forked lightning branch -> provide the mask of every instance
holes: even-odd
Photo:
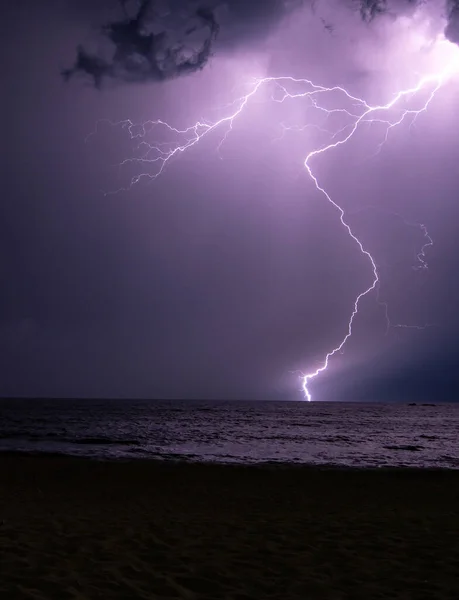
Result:
[[[441,50],[441,66],[438,71],[424,74],[415,85],[396,91],[386,103],[373,105],[340,86],[326,87],[307,79],[300,79],[289,76],[259,78],[253,81],[247,94],[237,98],[228,105],[227,114],[214,122],[198,121],[183,130],[161,120],[150,120],[140,124],[129,119],[115,123],[109,121],[110,125],[122,127],[127,130],[131,138],[138,138],[141,156],[126,158],[121,164],[131,163],[138,166],[138,173],[133,176],[127,186],[111,193],[129,190],[143,180],[154,180],[162,174],[173,158],[190,151],[205,138],[214,133],[219,136],[219,149],[232,132],[239,118],[262,91],[270,90],[272,102],[287,104],[294,100],[305,100],[314,111],[327,114],[341,113],[347,122],[330,133],[328,142],[311,151],[302,160],[309,176],[325,200],[333,206],[342,226],[353,241],[357,251],[365,256],[369,264],[370,279],[366,288],[359,293],[354,302],[351,314],[346,326],[344,335],[320,362],[318,367],[301,374],[302,387],[306,400],[312,401],[309,383],[326,370],[335,354],[342,351],[351,336],[362,299],[377,290],[379,282],[377,265],[372,255],[350,227],[344,210],[339,203],[339,199],[332,198],[315,174],[314,166],[321,157],[350,142],[359,129],[370,124],[380,128],[381,136],[375,152],[388,142],[393,129],[406,123],[412,124],[429,108],[439,90],[454,76],[459,74],[459,48],[442,37],[436,41],[437,48]],[[420,267],[427,267],[425,249],[433,243],[424,225],[419,224],[426,240],[417,256]],[[154,143],[148,141],[150,135],[160,128],[172,138],[168,142]],[[338,108],[326,108],[326,102],[332,95],[334,100],[341,97],[342,103]],[[306,128],[300,125],[295,131],[304,132]],[[385,311],[387,319],[387,305]]]

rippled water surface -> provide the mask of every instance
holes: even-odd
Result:
[[[459,468],[459,404],[425,405],[405,405],[271,402],[221,402],[209,403],[185,402],[57,400],[0,400],[0,451],[48,452],[99,458],[151,458],[240,463],[283,462],[349,466],[406,466]]]

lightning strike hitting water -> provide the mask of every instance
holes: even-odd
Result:
[[[443,39],[437,43],[446,47],[448,56],[445,66],[439,71],[420,78],[417,84],[399,91],[386,104],[372,105],[340,86],[327,87],[316,84],[307,79],[300,79],[288,76],[255,79],[249,92],[231,103],[227,108],[229,114],[213,122],[199,121],[186,129],[179,129],[161,120],[146,121],[140,126],[129,120],[109,124],[120,126],[128,131],[131,139],[140,139],[138,149],[144,149],[143,156],[127,158],[121,164],[135,163],[155,169],[151,172],[142,172],[134,176],[125,190],[129,190],[143,179],[153,180],[162,174],[168,163],[175,157],[188,150],[216,130],[223,131],[218,146],[218,151],[222,147],[237,120],[252,100],[261,92],[262,88],[272,89],[271,101],[281,103],[296,99],[307,100],[309,108],[325,115],[325,121],[333,114],[339,114],[348,121],[336,131],[331,131],[321,126],[311,123],[303,127],[287,127],[282,122],[282,136],[287,131],[302,131],[309,127],[314,127],[329,137],[329,142],[309,152],[304,160],[304,167],[318,191],[337,212],[341,224],[358,249],[367,258],[371,271],[371,282],[355,299],[344,337],[336,346],[329,351],[316,369],[302,374],[302,388],[306,399],[311,402],[312,398],[309,388],[310,382],[327,369],[331,358],[343,349],[352,334],[354,322],[362,300],[373,291],[379,292],[380,281],[376,261],[356,235],[347,221],[344,209],[334,200],[319,182],[313,170],[313,160],[349,142],[361,127],[379,125],[383,131],[382,139],[377,148],[377,154],[387,141],[391,131],[409,118],[411,126],[421,114],[426,111],[440,88],[454,75],[459,74],[459,48]],[[424,224],[419,224],[425,241],[416,257],[418,269],[427,269],[426,250],[434,243]],[[158,127],[179,139],[174,142],[150,143],[145,138]],[[321,99],[341,97],[344,104],[337,108],[328,108],[321,103]],[[389,328],[390,325],[387,303],[381,301]],[[397,327],[423,328],[415,325],[393,325]],[[414,103],[414,107],[407,106],[408,102]]]

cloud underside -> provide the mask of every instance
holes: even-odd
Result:
[[[459,0],[451,0],[449,4],[449,8],[448,13],[449,14],[448,23],[445,32],[446,37],[453,43],[459,44]]]
[[[63,76],[67,80],[77,74],[84,74],[91,77],[96,87],[100,87],[104,80],[110,79],[128,82],[161,81],[199,70],[205,66],[210,56],[219,28],[212,9],[203,7],[193,10],[181,27],[185,26],[185,31],[173,30],[168,31],[165,27],[158,31],[161,20],[156,14],[151,0],[143,0],[135,16],[130,18],[125,12],[125,18],[103,26],[100,32],[105,41],[110,43],[112,52],[109,57],[87,51],[82,45],[78,45],[76,60],[72,67],[63,71]]]
[[[198,71],[205,67],[213,53],[217,42],[229,45],[236,44],[244,38],[260,36],[280,21],[283,16],[308,2],[312,7],[314,0],[173,0],[161,2],[157,0],[142,0],[133,14],[128,14],[127,0],[119,0],[123,11],[122,18],[100,27],[100,35],[105,44],[106,52],[92,52],[81,45],[77,46],[76,58],[73,65],[61,73],[66,81],[78,74],[88,77],[98,89],[106,81],[133,83],[167,80]],[[355,0],[355,7],[363,21],[369,23],[387,13],[394,13],[395,7],[420,4],[424,0],[389,0],[375,0]],[[459,0],[446,0],[445,14],[449,17],[445,34],[452,42],[459,42]]]

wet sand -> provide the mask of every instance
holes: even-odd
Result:
[[[264,600],[269,599],[430,600],[459,598],[459,471],[380,471],[320,470],[306,467],[270,468],[155,463],[146,461],[109,463],[56,457],[0,456],[0,598],[45,600],[178,599]]]

